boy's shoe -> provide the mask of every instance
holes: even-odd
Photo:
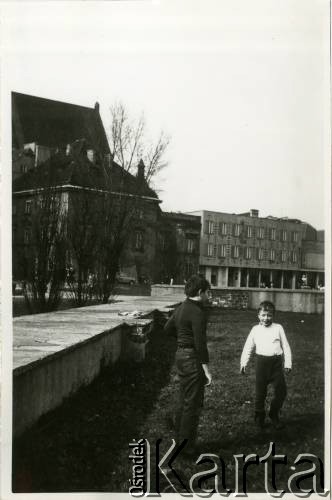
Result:
[[[256,415],[255,418],[255,423],[257,427],[261,430],[265,428],[265,418],[264,416]]]
[[[200,455],[199,451],[196,446],[187,446],[182,450],[180,455],[184,457],[184,458],[191,459],[196,458]]]
[[[279,430],[283,429],[285,426],[285,424],[280,421],[279,417],[274,415],[270,413],[269,412],[269,417],[271,420],[272,424],[274,428],[274,429]]]
[[[272,424],[275,430],[280,430],[284,428],[285,428],[285,424],[278,419],[280,418],[274,418],[276,417],[272,418],[271,419]]]
[[[176,424],[174,416],[170,414],[169,413],[166,417],[166,424],[167,426],[170,430],[175,431],[176,429]]]

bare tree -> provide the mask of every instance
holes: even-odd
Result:
[[[99,228],[99,241],[98,262],[97,266],[98,270],[98,282],[101,287],[101,296],[104,303],[108,301],[110,295],[114,290],[115,283],[121,257],[130,238],[133,222],[139,201],[139,197],[131,196],[125,193],[114,193],[110,191],[104,193],[102,200],[102,214],[103,212],[102,224]]]
[[[142,159],[145,165],[145,180],[149,185],[157,173],[167,166],[167,162],[164,157],[170,142],[170,136],[161,131],[156,142],[151,142],[147,136],[146,131],[146,121],[143,113],[136,121],[131,120],[123,103],[117,102],[110,108],[111,116],[110,146],[115,161],[127,172],[134,173],[137,166]]]
[[[101,286],[103,302],[107,302],[110,294],[114,289],[115,282],[121,259],[133,236],[133,231],[138,214],[144,204],[143,196],[156,174],[168,165],[164,157],[171,139],[162,131],[156,143],[150,143],[146,135],[146,122],[143,114],[135,121],[130,119],[125,107],[122,103],[118,102],[111,107],[111,126],[109,138],[113,161],[109,166],[105,165],[105,193],[102,198],[103,212],[102,226],[99,231],[98,274]],[[137,174],[136,180],[131,176]],[[139,165],[143,168],[138,172]],[[114,182],[115,177],[117,181],[115,186]]]
[[[24,237],[26,240],[21,251],[21,260],[23,272],[25,301],[30,312],[42,312],[56,310],[61,300],[61,292],[65,278],[66,235],[65,210],[66,210],[63,195],[57,188],[49,187],[37,189],[31,200],[30,224],[25,231]]]
[[[77,306],[81,306],[92,300],[94,291],[94,274],[100,236],[99,232],[101,224],[102,216],[100,200],[100,195],[92,190],[82,188],[71,194],[69,202],[67,224],[68,248],[71,264],[73,260],[76,280],[68,280],[70,291],[75,301]]]

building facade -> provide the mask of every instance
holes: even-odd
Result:
[[[167,283],[182,284],[192,275],[198,272],[199,268],[200,235],[201,229],[201,221],[199,216],[185,214],[177,212],[160,212],[157,239],[157,247],[156,251],[158,266],[158,271],[156,277],[157,283]]]
[[[258,210],[252,209],[249,213],[233,214],[219,212],[205,211],[189,212],[201,216],[200,269],[213,286],[226,287],[262,287],[296,289],[294,288],[316,288],[324,286],[324,232],[316,230],[308,224],[296,219],[269,217],[260,218]]]
[[[138,282],[143,275],[154,281],[156,269],[155,261],[156,243],[160,201],[156,193],[145,182],[144,162],[139,163],[136,176],[127,172],[113,160],[100,116],[98,103],[92,108],[16,93],[12,93],[12,129],[13,151],[12,158],[13,184],[12,188],[13,200],[12,226],[13,230],[13,280],[24,279],[27,270],[26,259],[38,239],[38,218],[42,212],[45,220],[48,205],[53,204],[53,212],[49,211],[49,227],[58,211],[58,216],[65,217],[67,227],[71,226],[73,230],[68,232],[68,247],[76,247],[76,251],[84,261],[85,274],[94,272],[98,255],[94,255],[94,234],[99,224],[94,212],[99,210],[102,193],[111,192],[113,220],[110,215],[107,222],[112,226],[110,238],[116,238],[122,248],[119,266],[121,271],[133,275]],[[78,269],[78,259],[73,252],[66,251],[66,265]],[[106,214],[100,213],[101,221]]]

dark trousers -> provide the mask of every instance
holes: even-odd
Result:
[[[286,397],[287,391],[283,367],[283,360],[282,356],[268,356],[256,355],[256,387],[255,410],[255,414],[256,418],[264,419],[265,415],[265,401],[267,393],[267,389],[269,384],[273,385],[274,393],[270,408],[269,415],[272,418],[278,418],[280,410]]]
[[[186,438],[188,441],[187,448],[193,447],[195,443],[200,413],[203,406],[205,377],[201,364],[198,360],[194,349],[189,348],[178,349],[176,353],[176,367],[179,380],[179,393],[175,421],[177,433],[177,439],[179,443]]]

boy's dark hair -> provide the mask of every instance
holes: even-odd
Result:
[[[210,282],[201,276],[197,275],[192,275],[187,281],[185,285],[185,293],[187,297],[193,297],[197,296],[199,291],[204,292],[210,289]]]
[[[274,304],[270,301],[262,301],[259,306],[258,309],[258,313],[263,310],[271,310],[273,314],[274,312],[275,314],[275,308]]]

